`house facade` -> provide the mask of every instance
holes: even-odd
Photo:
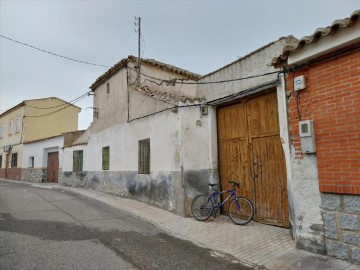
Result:
[[[73,144],[64,146],[61,164],[61,184],[66,185],[88,187],[114,194],[132,198],[153,204],[178,214],[184,215],[184,195],[183,172],[186,166],[183,161],[188,159],[192,166],[196,166],[196,156],[185,158],[188,154],[181,143],[186,135],[183,127],[186,123],[182,122],[184,109],[178,108],[179,104],[190,108],[201,101],[195,95],[195,89],[192,85],[186,86],[173,84],[171,80],[175,78],[188,82],[192,82],[200,76],[179,68],[150,59],[141,59],[141,65],[140,84],[137,83],[137,62],[135,57],[130,56],[118,63],[95,81],[91,88],[94,94],[94,120],[90,127]],[[194,113],[199,116],[199,110],[194,109]],[[196,123],[190,129],[197,129]]]
[[[357,11],[351,17],[340,22],[336,21],[331,27],[319,30],[312,36],[298,40],[291,36],[281,38],[209,74],[202,76],[150,59],[142,59],[139,73],[136,58],[131,56],[122,60],[95,81],[91,88],[94,93],[94,119],[92,125],[76,141],[63,147],[61,164],[62,170],[60,180],[63,185],[80,186],[135,199],[155,205],[180,215],[190,215],[191,200],[198,194],[209,192],[208,183],[218,183],[221,189],[228,189],[228,180],[235,180],[241,184],[239,193],[248,197],[255,205],[255,221],[266,224],[289,228],[298,248],[359,262],[359,165],[358,88],[359,73],[358,47],[359,41]],[[301,88],[304,83],[306,87],[298,91],[293,88]],[[331,121],[334,116],[340,117],[335,121]]]
[[[45,181],[57,181],[58,177],[57,166],[58,168],[58,151],[60,144],[58,137],[64,132],[77,130],[79,108],[60,99],[52,97],[42,99],[26,100],[6,111],[0,115],[0,177],[9,179],[40,182]],[[51,175],[47,172],[52,169]],[[33,142],[37,146],[31,146]]]
[[[360,11],[355,11],[349,18],[335,21],[329,27],[317,29],[313,35],[302,38],[298,43],[288,47],[277,57],[273,59],[273,64],[278,67],[283,66],[288,70],[285,89],[288,106],[288,116],[291,156],[290,154],[291,180],[295,184],[294,200],[294,218],[296,233],[300,239],[297,243],[300,248],[307,237],[303,232],[304,225],[320,235],[324,232],[323,238],[324,250],[327,254],[343,259],[360,263],[360,106]],[[318,208],[320,212],[315,215],[322,217],[322,223],[314,222],[314,213],[309,213],[309,208]],[[307,195],[312,194],[312,199]]]

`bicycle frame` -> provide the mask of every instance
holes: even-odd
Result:
[[[211,199],[214,203],[214,209],[216,208],[220,208],[219,209],[224,206],[227,201],[232,197],[236,200],[237,197],[236,192],[234,189],[229,189],[231,190],[219,191],[214,191],[210,194],[209,199]],[[218,202],[217,200],[217,196],[225,193],[230,193],[226,199],[222,202]],[[238,203],[236,203],[238,208],[240,208],[239,207]]]

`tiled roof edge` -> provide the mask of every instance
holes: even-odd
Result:
[[[110,78],[116,73],[123,68],[127,66],[127,65],[130,61],[135,62],[137,61],[137,57],[130,55],[128,57],[121,60],[102,75],[90,86],[90,88],[93,92],[100,85]],[[166,70],[179,74],[183,75],[193,80],[197,80],[201,76],[199,74],[193,73],[184,69],[180,68],[167,64],[158,61],[153,59],[145,59],[141,58],[141,63],[150,65]]]
[[[245,59],[266,48],[276,43],[277,42],[285,39],[287,41],[296,39],[294,36],[290,35],[285,37],[280,37],[280,38],[265,45],[247,54],[224,66],[203,76],[200,78],[199,79],[199,80],[214,74],[232,65]]]
[[[320,28],[316,29],[312,35],[303,37],[297,42],[284,47],[282,54],[274,58],[273,59],[271,64],[276,67],[281,65],[287,61],[289,55],[294,52],[305,47],[307,45],[313,43],[317,41],[321,38],[335,33],[341,29],[344,29],[352,26],[356,24],[360,16],[360,10],[356,10],[351,14],[349,18],[342,19],[333,21],[333,23],[329,26],[324,28]]]

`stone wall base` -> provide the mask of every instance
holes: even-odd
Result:
[[[47,168],[24,168],[23,170],[22,168],[21,180],[25,182],[40,183],[46,182],[47,176]]]
[[[325,230],[325,242],[328,255],[352,262],[360,264],[360,195],[346,195],[322,193],[321,195],[322,205],[321,207]]]
[[[181,216],[188,216],[190,213],[190,207],[192,199],[197,195],[201,193],[208,193],[210,189],[208,185],[209,181],[214,182],[213,177],[218,175],[211,170],[188,171],[183,173],[181,171],[153,172],[150,174],[138,174],[138,172],[126,171],[87,171],[80,172],[60,171],[59,184],[67,186],[89,188],[98,190],[107,193],[119,196],[131,198],[157,206]]]

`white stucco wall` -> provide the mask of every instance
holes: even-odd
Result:
[[[48,153],[55,152],[59,152],[59,163],[60,161],[60,149],[63,145],[63,136],[58,136],[60,137],[56,137],[39,141],[26,144],[23,145],[23,153],[22,160],[23,168],[29,168],[29,158],[33,156],[34,158],[34,168],[40,168],[47,167]]]

